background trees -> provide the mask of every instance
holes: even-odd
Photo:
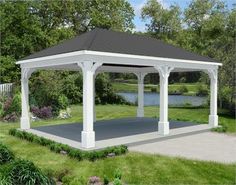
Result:
[[[223,64],[219,71],[219,91],[220,107],[226,108],[233,113],[235,110],[235,70],[236,52],[235,48],[236,30],[236,10],[235,5],[231,11],[226,6],[224,2],[219,0],[193,0],[185,10],[181,12],[177,5],[171,6],[167,9],[163,8],[160,3],[154,0],[148,0],[142,10],[142,17],[144,20],[148,19],[149,23],[147,24],[148,32],[153,36],[164,40],[169,43],[179,46],[186,49],[215,59]],[[206,75],[202,73],[189,73],[186,77],[189,79],[206,79]],[[178,78],[179,74],[174,76]]]
[[[97,27],[129,32],[133,30],[134,26],[133,21],[134,15],[134,11],[130,4],[127,0],[73,0],[65,1],[61,0],[55,1],[46,0],[44,1],[4,1],[0,2],[1,43],[0,70],[0,83],[14,82],[19,84],[20,76],[19,66],[15,66],[15,61],[20,59],[30,54],[53,45],[77,35]],[[222,0],[193,0],[185,10],[179,8],[178,4],[174,4],[165,9],[157,0],[148,0],[141,12],[142,19],[146,22],[147,32],[141,34],[147,34],[167,42],[197,53],[214,58],[224,64],[220,69],[219,78],[219,92],[220,106],[228,109],[233,112],[235,109],[235,62],[236,56],[235,47],[236,25],[236,10],[235,5],[230,11]],[[207,77],[204,73],[177,73],[170,75],[170,81],[175,82],[185,78],[185,82],[195,82],[200,80],[209,81]],[[68,73],[69,76],[66,83],[68,87],[64,89],[62,93],[66,94],[70,99],[74,99],[81,97],[81,93],[68,93],[70,89],[78,90],[79,75]],[[51,72],[51,75],[42,76],[44,72],[41,72],[32,78],[32,85],[36,79],[42,79],[50,76],[53,80],[65,78],[65,73]],[[103,87],[112,91],[107,78],[135,78],[135,76],[111,74],[110,76],[104,76],[102,82],[108,82]],[[146,79],[149,84],[157,80],[157,75],[149,75]],[[52,83],[51,87],[54,87]]]

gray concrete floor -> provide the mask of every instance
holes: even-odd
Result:
[[[158,142],[148,143],[142,145],[130,146],[129,149],[131,151],[141,152],[155,154],[159,154],[172,156],[183,157],[191,159],[203,160],[220,162],[225,163],[236,163],[236,138],[235,136],[217,133],[211,132],[203,132],[205,133],[200,133],[177,138],[159,141]]]
[[[157,132],[158,130],[158,119],[154,118],[123,118],[121,119],[106,120],[98,121],[94,124],[94,126],[96,141],[105,140],[109,139],[116,138],[131,136],[139,134],[144,134],[148,133]],[[65,124],[46,126],[37,127],[33,128],[35,130],[61,137],[79,142],[81,142],[81,138],[82,124],[80,123],[74,123],[70,124]],[[188,122],[174,121],[170,121],[170,129],[181,128],[186,127],[195,126],[198,125],[190,122]]]

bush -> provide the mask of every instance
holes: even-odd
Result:
[[[60,109],[65,109],[69,106],[69,102],[67,97],[64,95],[60,95],[58,99],[58,104],[60,105],[58,105]]]
[[[4,103],[0,102],[0,119],[2,117],[4,113],[3,108],[3,104]]]
[[[4,144],[0,143],[0,165],[4,164],[13,160],[14,159],[14,155],[12,151],[7,148]]]
[[[102,73],[98,75],[95,82],[96,96],[96,103],[100,104],[127,104],[127,102],[123,97],[116,94],[115,93],[110,82],[109,76],[103,73]]]
[[[80,161],[80,160],[87,159],[91,161],[96,161],[94,160],[105,158],[109,156],[107,155],[113,153],[116,155],[120,155],[124,154],[128,152],[128,150],[127,146],[123,145],[111,147],[108,147],[104,149],[96,151],[84,151],[77,149],[74,148],[67,145],[61,144],[45,138],[23,131],[15,129],[10,129],[9,132],[9,134],[17,137],[23,139],[30,141],[28,142],[33,142],[41,145],[46,146],[52,151],[59,153],[62,151],[64,151],[72,158],[74,158]]]
[[[188,90],[186,86],[185,85],[181,85],[178,90],[181,94],[189,92],[188,91]]]
[[[5,102],[3,108],[4,112],[4,116],[5,116],[9,114],[16,113],[18,115],[22,114],[21,113],[21,97],[19,93],[17,94],[15,94],[13,98],[9,97]]]
[[[52,110],[53,109],[49,106],[47,107],[41,107],[43,108],[33,107],[32,106],[31,111],[33,114],[35,116],[42,119],[48,119],[53,117]]]
[[[13,112],[14,113],[10,113],[3,117],[3,121],[10,122],[15,122],[19,119],[19,115],[18,117],[17,113]]]
[[[69,99],[70,103],[74,104],[83,102],[82,101],[82,92],[83,78],[81,73],[77,73],[75,74],[71,74],[66,77],[63,83],[62,91],[65,96]]]
[[[115,178],[113,182],[113,185],[122,185],[122,181],[120,179],[116,178]]]
[[[208,95],[208,89],[201,84],[200,83],[197,87],[197,91],[196,95],[199,96],[204,96]]]
[[[109,180],[107,176],[105,174],[103,180],[104,185],[108,185],[109,184]]]
[[[21,97],[19,93],[16,93],[13,98],[9,97],[5,100],[5,99],[0,100],[3,101],[0,104],[0,117],[3,117],[3,120],[9,122],[13,122],[17,121],[21,113]]]
[[[13,184],[27,185],[39,184],[48,185],[55,184],[52,179],[51,179],[42,173],[42,171],[35,166],[32,162],[25,160],[17,160],[12,163],[9,171],[9,175],[11,179]]]
[[[70,149],[69,153],[67,154],[72,158],[74,158],[80,161],[81,159],[82,161],[82,152],[80,150],[76,149],[72,149],[74,148]]]
[[[10,112],[13,113],[14,112],[18,115],[22,114],[21,113],[21,97],[20,93],[16,93],[18,94],[15,94],[12,100],[12,105],[11,103]]]

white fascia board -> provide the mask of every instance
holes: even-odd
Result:
[[[42,57],[30,59],[23,60],[16,62],[16,64],[20,64],[29,63],[41,61],[56,59],[60,58],[64,58],[72,56],[76,56],[78,55],[85,54],[85,50],[80,51],[72,52],[67,53],[54,55]]]
[[[114,53],[106,52],[92,51],[84,50],[84,54],[94,55],[103,56],[108,56],[124,58],[131,58],[135,59],[152,60],[157,61],[176,62],[187,63],[198,64],[202,64],[215,65],[222,66],[222,63],[212,62],[200,61],[194,60],[176,59],[171,58],[155,57],[139,55],[126,54]]]
[[[176,68],[201,69],[208,69],[213,67],[217,68],[222,65],[221,63],[207,62],[201,61],[187,60],[167,58],[155,57],[136,55],[124,54],[104,52],[92,51],[84,50],[82,51],[72,52],[68,53],[55,55],[51,56],[37,58],[33,59],[25,60],[17,62],[19,64],[23,67],[35,68],[40,67],[48,67],[58,65],[63,65],[75,63],[79,61],[84,61],[88,60],[93,61],[99,61],[105,63],[117,64],[138,65],[142,66],[143,65],[151,67],[157,65],[168,65],[172,66]]]

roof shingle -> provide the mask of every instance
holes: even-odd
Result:
[[[165,43],[160,40],[155,39],[150,37],[121,32],[117,32],[109,30],[97,28],[93,30],[75,37],[71,39],[54,46],[35,53],[21,60],[24,60],[42,57],[55,55],[84,50],[107,52],[126,54],[139,55],[147,56],[168,58],[177,59],[194,60],[206,62],[218,62],[211,58],[202,56],[185,50],[175,46]]]

